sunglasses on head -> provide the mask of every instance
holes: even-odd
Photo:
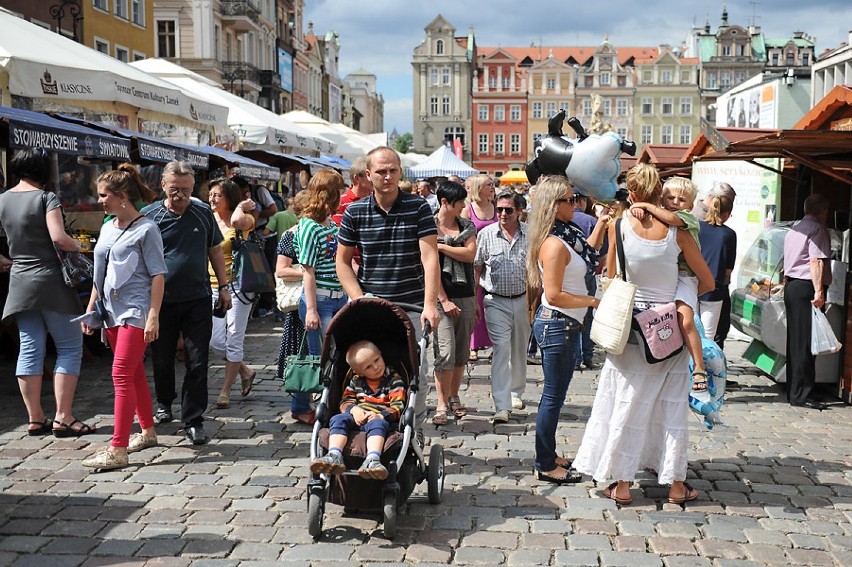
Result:
[[[499,206],[495,208],[497,209],[496,210],[499,215],[500,213],[513,214],[516,208],[512,207],[499,207]]]

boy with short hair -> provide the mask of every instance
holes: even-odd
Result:
[[[630,211],[639,220],[647,212],[666,224],[688,231],[700,247],[698,235],[700,226],[696,217],[691,213],[697,194],[697,188],[691,180],[683,177],[671,177],[663,185],[661,199],[662,207],[647,203],[636,203],[631,206]],[[707,376],[700,336],[694,322],[694,311],[698,305],[697,291],[698,287],[698,279],[689,267],[681,253],[678,257],[679,277],[675,296],[680,328],[687,348],[694,362],[692,390],[697,391],[707,391]]]
[[[346,352],[346,361],[353,372],[353,376],[343,393],[340,405],[340,413],[330,419],[329,451],[326,455],[311,462],[310,469],[312,473],[341,474],[346,471],[341,450],[346,446],[349,430],[358,429],[366,432],[368,454],[358,472],[361,478],[383,480],[388,476],[387,468],[379,461],[385,440],[393,422],[397,423],[405,406],[406,386],[401,376],[384,362],[381,352],[375,344],[365,339],[352,344]]]

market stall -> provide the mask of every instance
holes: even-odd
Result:
[[[437,149],[418,165],[405,170],[405,176],[410,179],[421,179],[435,177],[445,177],[451,175],[457,175],[462,178],[466,178],[479,172],[457,157],[448,146],[442,145]]]

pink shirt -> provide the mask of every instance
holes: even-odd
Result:
[[[794,225],[787,233],[784,240],[784,275],[791,278],[811,280],[810,265],[810,259],[830,259],[830,240],[827,229],[818,219],[811,215],[806,215],[803,219]],[[831,272],[827,265],[823,271],[823,285],[829,285],[831,281]]]

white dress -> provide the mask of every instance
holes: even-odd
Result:
[[[686,479],[687,466],[689,395],[688,354],[685,348],[681,354],[661,363],[647,364],[637,344],[628,344],[621,355],[608,355],[601,372],[592,411],[573,465],[580,472],[590,475],[598,482],[614,480],[634,481],[637,471],[651,467],[657,471],[660,485]],[[676,228],[671,228],[664,239],[657,241],[642,239],[632,229],[626,218],[621,225],[624,241],[628,280],[638,285],[636,302],[663,303],[673,301],[678,280],[677,257],[680,250],[676,240]]]

